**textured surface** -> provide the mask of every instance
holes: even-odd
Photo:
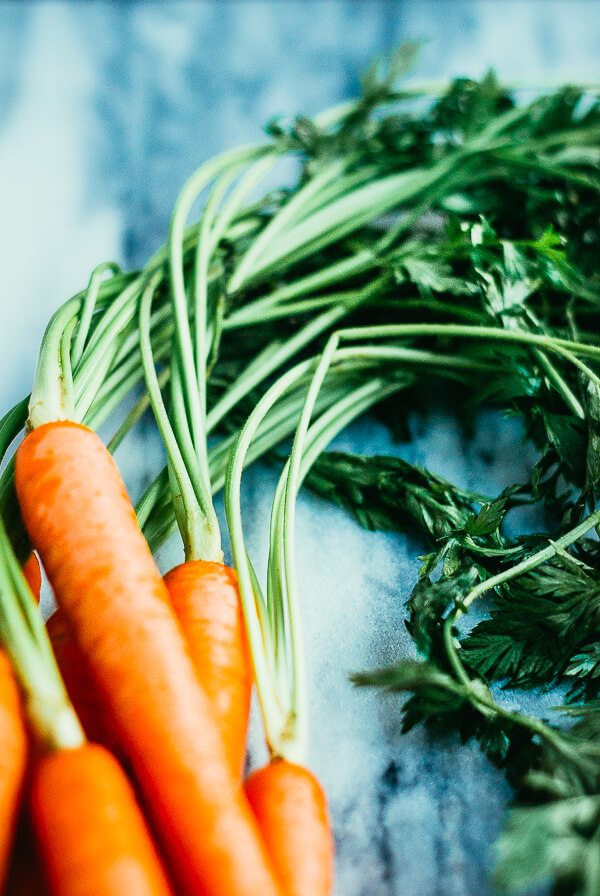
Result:
[[[358,75],[370,57],[409,37],[427,37],[418,77],[435,78],[458,74],[480,75],[492,64],[505,79],[595,79],[600,38],[600,5],[578,0],[387,2],[241,0],[237,2],[101,3],[1,3],[0,10],[0,343],[3,365],[0,401],[2,411],[28,391],[44,324],[57,305],[82,286],[96,262],[112,257],[126,266],[141,264],[162,241],[176,194],[191,170],[217,151],[260,137],[262,124],[274,115],[300,111],[312,113],[355,93]],[[311,764],[328,791],[338,841],[337,892],[342,896],[485,896],[491,855],[490,846],[500,827],[509,789],[473,746],[433,742],[420,730],[399,738],[397,700],[351,690],[346,674],[412,651],[403,623],[403,604],[415,575],[419,545],[395,536],[365,534],[339,512],[306,496],[299,504],[298,540],[311,692]],[[403,454],[465,485],[493,490],[510,482],[527,459],[518,455],[514,430],[494,417],[484,417],[474,443],[465,444],[451,421],[434,411],[427,421],[414,421],[415,441]],[[247,534],[258,563],[264,559],[271,473],[256,468],[246,477]],[[124,445],[117,458],[132,491],[137,495],[161,462],[156,442],[147,428],[134,447]],[[388,447],[384,431],[374,425],[359,425],[337,443],[370,452]],[[166,565],[181,559],[175,542],[161,556]],[[256,725],[251,738],[253,760],[260,760],[260,735]]]

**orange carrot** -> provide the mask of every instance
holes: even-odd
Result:
[[[45,424],[29,434],[18,449],[16,460],[16,486],[24,522],[88,665],[133,769],[181,887],[188,894],[252,896],[272,896],[280,892],[271,863],[244,793],[226,758],[224,744],[207,697],[198,680],[183,635],[169,602],[169,595],[143,537],[118,470],[99,438],[88,428],[67,421]]]
[[[317,780],[306,768],[283,759],[274,759],[266,766],[251,774],[245,782],[245,791],[258,822],[285,893],[289,896],[330,896],[333,882],[334,848],[324,793]]]
[[[183,629],[197,673],[213,707],[225,744],[229,760],[236,775],[241,775],[244,757],[252,685],[251,664],[246,640],[235,572],[224,564],[210,561],[189,561],[172,569],[164,578],[174,610]]]
[[[112,721],[105,709],[85,656],[82,652],[73,636],[71,628],[63,611],[59,607],[47,621],[46,626],[59,669],[69,697],[88,739],[101,744],[122,760],[122,754],[117,737],[113,729]]]
[[[164,578],[174,610],[183,629],[195,667],[213,706],[235,774],[241,774],[244,757],[252,682],[249,659],[235,572],[223,564],[197,561],[182,564],[169,572]],[[120,754],[118,740],[111,730],[111,721],[104,710],[85,658],[75,640],[65,615],[59,608],[49,617],[46,627],[67,692],[88,738],[103,745],[116,755]],[[35,597],[39,599],[41,572],[37,556],[33,552],[22,570]]]
[[[172,892],[130,784],[115,758],[101,746],[89,743],[76,749],[50,752],[39,761],[34,769],[31,790],[31,808],[33,824],[51,893],[55,896],[167,896]]]
[[[172,569],[164,578],[176,613],[186,636],[197,672],[215,708],[233,766],[238,774],[243,759],[252,680],[251,669],[235,572],[220,562],[189,561]],[[291,896],[327,896],[331,891],[333,872],[333,844],[324,794],[318,782],[305,767],[282,760],[275,760],[250,776],[245,785],[247,795],[285,892]]]
[[[23,567],[22,571],[25,578],[35,599],[39,602],[42,582],[42,576],[39,561],[36,554],[32,552]]]
[[[16,828],[20,796],[27,764],[28,742],[22,715],[20,694],[7,656],[0,651],[0,850],[0,889],[5,877]]]
[[[119,755],[118,742],[111,730],[111,723],[105,712],[85,659],[74,638],[65,615],[60,609],[56,609],[45,625],[70,700],[89,740],[100,743],[116,755]],[[35,599],[39,602],[42,578],[39,562],[36,554],[32,553],[23,567],[23,573]]]

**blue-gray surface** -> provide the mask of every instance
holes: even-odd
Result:
[[[172,204],[184,180],[198,164],[220,150],[261,137],[261,126],[274,115],[317,111],[353,94],[368,59],[408,38],[428,37],[418,75],[427,78],[483,73],[490,64],[507,80],[597,80],[597,49],[600,45],[600,4],[554,0],[455,2],[246,1],[242,2],[132,3],[1,3],[0,10],[0,343],[3,365],[0,406],[4,410],[28,390],[44,324],[55,307],[82,286],[95,263],[111,257],[126,266],[141,264],[164,239]],[[308,497],[299,504],[298,547],[311,694],[311,765],[323,780],[329,796],[338,845],[337,892],[342,896],[435,896],[479,896],[488,893],[492,843],[499,830],[509,793],[501,775],[490,767],[475,747],[431,741],[422,730],[400,738],[397,700],[351,690],[346,674],[412,652],[403,624],[403,604],[415,575],[418,545],[392,535],[367,535],[342,514]],[[450,419],[432,414],[405,455],[464,484],[492,491],[505,485],[527,462],[514,447],[514,432],[493,416],[483,418],[475,441],[465,444]],[[271,473],[257,468],[246,477],[247,529],[251,550],[264,561]],[[132,491],[137,494],[160,462],[160,452],[149,431],[117,456]],[[374,424],[360,424],[339,442],[369,452],[388,448],[385,432]],[[249,743],[253,762],[261,758],[261,735],[255,719]],[[161,554],[164,565],[179,557],[175,542]]]

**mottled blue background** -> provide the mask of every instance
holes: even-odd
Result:
[[[0,2],[0,347],[2,362],[0,409],[5,409],[29,390],[41,333],[52,310],[84,284],[94,264],[109,257],[128,267],[142,264],[164,239],[173,200],[195,166],[220,150],[260,138],[262,125],[276,114],[314,113],[356,93],[359,75],[372,55],[389,50],[406,38],[426,38],[417,79],[483,74],[491,64],[503,79],[538,83],[598,79],[600,4],[594,0],[478,0],[436,0],[432,2],[231,0],[227,2],[29,2]],[[397,700],[351,690],[346,674],[412,652],[403,624],[403,603],[414,581],[419,545],[395,536],[366,534],[337,510],[305,496],[299,503],[298,545],[311,692],[311,763],[328,790],[338,843],[338,896],[484,896],[489,890],[490,845],[498,832],[509,793],[501,775],[489,766],[475,746],[434,742],[421,730],[399,737]],[[483,415],[475,440],[466,444],[451,420],[433,413],[425,425],[414,422],[416,440],[403,454],[461,483],[493,493],[524,472],[527,459],[516,445],[514,429],[493,415]],[[264,561],[272,472],[259,468],[246,478],[249,547]],[[148,428],[117,456],[132,491],[136,494],[161,462],[159,449]],[[390,448],[385,432],[373,423],[362,423],[339,440],[339,445],[369,452]],[[261,758],[261,731],[255,718],[249,743],[254,762]],[[176,541],[160,557],[165,566],[179,556]]]

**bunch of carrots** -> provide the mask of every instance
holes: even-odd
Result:
[[[244,780],[243,767],[251,691],[256,678],[263,709],[269,705],[268,680],[259,652],[264,633],[255,627],[249,600],[244,614],[235,572],[223,563],[218,522],[212,503],[211,461],[207,445],[207,369],[220,337],[207,312],[213,255],[234,217],[234,204],[217,205],[237,174],[237,203],[272,166],[274,154],[261,149],[226,157],[186,187],[175,210],[167,248],[136,280],[104,265],[93,274],[88,289],[57,311],[43,339],[32,395],[0,420],[0,445],[4,453],[25,424],[25,435],[3,474],[0,495],[5,520],[0,529],[0,631],[5,650],[0,663],[0,702],[4,719],[0,798],[0,880],[6,881],[20,806],[26,807],[17,856],[27,855],[23,869],[10,871],[8,892],[24,892],[24,876],[33,873],[26,840],[34,832],[45,883],[33,879],[33,891],[72,896],[111,894],[226,894],[315,896],[332,892],[333,845],[324,792],[304,763],[301,710],[279,711],[270,743],[271,762]],[[166,485],[184,544],[185,562],[161,577],[114,460],[94,429],[120,402],[143,373],[146,388],[113,446],[150,403],[167,449]],[[189,208],[208,176],[217,179],[201,220],[191,299],[185,225]],[[58,605],[45,627],[37,607],[42,580],[40,561]],[[294,429],[298,413],[287,411],[271,436],[257,453]]]
[[[353,129],[397,97],[388,76],[361,101],[324,112],[313,121],[319,153],[305,161],[297,187],[251,199],[282,159],[303,159],[302,130],[264,144],[232,150],[209,161],[190,178],[176,203],[167,242],[139,272],[124,273],[112,262],[94,270],[87,288],[57,309],[42,341],[32,392],[0,419],[0,674],[0,889],[9,894],[50,893],[54,896],[326,896],[332,891],[334,850],[325,794],[306,764],[308,719],[299,601],[295,582],[294,531],[296,495],[314,460],[341,428],[379,401],[414,383],[414,366],[462,377],[491,370],[494,363],[422,350],[413,341],[436,333],[425,325],[383,326],[401,319],[397,301],[397,241],[430,205],[457,190],[454,160],[474,166],[497,146],[510,147],[514,109],[453,153],[412,168],[399,159],[396,169],[383,143],[357,143]],[[266,588],[264,595],[245,546],[240,493],[243,468],[290,438],[294,440],[273,497]],[[167,465],[133,507],[112,455],[136,423],[151,408],[164,444]],[[256,687],[271,761],[244,779],[245,743],[252,687]],[[152,556],[178,527],[185,561],[162,577]],[[225,565],[213,495],[222,488],[236,571]],[[250,349],[216,385],[212,376],[222,355],[245,340]],[[45,624],[38,607],[42,577],[40,561],[58,607]],[[106,446],[96,433],[116,412],[123,419]],[[455,326],[452,333],[472,338],[475,328]],[[198,222],[187,223],[199,199],[203,205]]]
[[[342,319],[384,301],[395,279],[351,235],[438,179],[438,172],[407,179],[343,153],[302,174],[297,188],[251,203],[252,194],[283,157],[301,155],[302,149],[282,140],[227,152],[205,164],[186,184],[175,207],[167,243],[140,272],[126,273],[110,262],[95,269],[86,289],[57,309],[43,337],[32,392],[0,419],[0,461],[16,445],[0,476],[0,703],[3,720],[0,777],[0,883],[8,893],[49,892],[58,896],[177,894],[184,896],[326,896],[333,887],[333,843],[324,790],[306,765],[307,713],[301,629],[294,566],[294,500],[312,461],[341,427],[379,400],[407,384],[411,377],[380,372],[399,358],[392,349],[368,353],[328,343],[325,363],[306,349],[332,335]],[[240,500],[242,468],[294,434],[294,445],[274,496],[266,596],[245,550]],[[133,509],[112,454],[150,406],[165,445],[167,465]],[[208,380],[228,335],[281,319],[288,321],[288,339],[265,336],[251,359],[211,396]],[[244,752],[252,687],[256,686],[271,760],[244,780]],[[186,560],[162,577],[152,557],[177,521]],[[213,494],[224,486],[233,553],[239,575],[224,564]],[[235,410],[255,401],[256,389],[265,392],[246,424],[209,446],[209,438]],[[139,395],[106,446],[96,433],[100,426],[129,402],[134,389]],[[58,606],[46,625],[38,607],[42,576],[40,562]],[[334,129],[350,112],[344,107],[324,113],[322,125]],[[323,269],[319,254],[330,245],[348,254]],[[187,224],[194,204],[204,196],[199,222]],[[304,260],[310,273],[297,276]]]

